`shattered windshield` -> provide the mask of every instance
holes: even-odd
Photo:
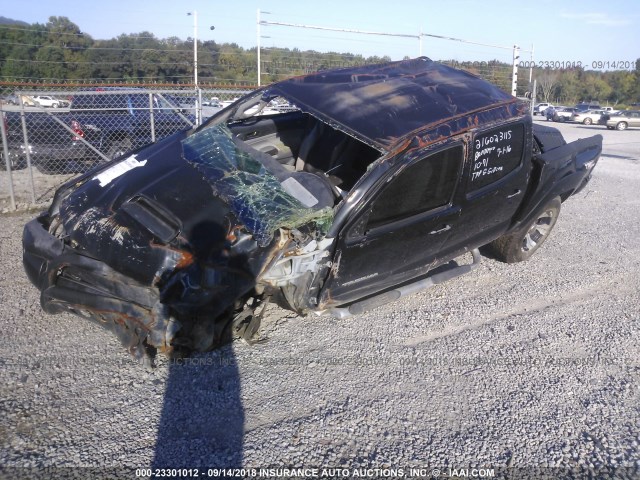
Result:
[[[333,218],[333,210],[328,207],[318,210],[307,208],[298,200],[284,190],[278,178],[266,169],[264,165],[238,145],[227,127],[223,125],[217,125],[202,130],[186,138],[182,143],[184,158],[198,169],[212,185],[214,192],[228,204],[241,222],[249,229],[260,246],[266,246],[272,239],[273,235],[278,228],[297,228],[312,222],[316,224],[320,234],[325,234]]]

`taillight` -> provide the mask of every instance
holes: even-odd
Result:
[[[84,133],[82,129],[82,126],[78,121],[74,120],[71,123],[71,128],[75,134],[73,138],[74,141],[81,140],[79,139],[84,137]]]

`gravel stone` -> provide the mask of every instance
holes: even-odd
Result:
[[[0,464],[4,468],[97,466],[103,468],[238,467],[395,468],[493,466],[640,466],[640,367],[640,291],[640,163],[640,130],[609,131],[600,126],[557,125],[568,141],[598,133],[604,135],[604,153],[586,190],[564,204],[552,237],[529,262],[509,266],[486,257],[473,273],[346,320],[314,315],[302,318],[271,306],[261,331],[264,341],[252,346],[238,341],[222,350],[194,356],[191,363],[179,364],[160,357],[153,372],[134,362],[111,334],[84,319],[69,315],[46,315],[40,308],[38,291],[28,283],[21,264],[21,228],[35,213],[0,215],[0,359]]]

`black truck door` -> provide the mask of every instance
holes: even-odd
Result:
[[[453,201],[463,163],[465,148],[461,141],[436,150],[431,150],[400,164],[386,176],[366,202],[366,206],[346,224],[339,236],[333,269],[320,302],[347,303],[426,273],[447,239],[460,213],[460,208]]]
[[[531,170],[531,133],[521,121],[478,132],[474,135],[461,182],[463,193],[460,200],[461,212],[460,221],[454,225],[447,243],[443,248],[442,254],[446,255],[483,245],[498,237],[507,230],[513,217],[524,198]]]

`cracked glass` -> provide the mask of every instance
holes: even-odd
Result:
[[[320,235],[324,235],[331,224],[333,217],[333,209],[328,207],[318,210],[305,207],[302,203],[284,190],[280,182],[260,161],[244,150],[237,144],[228,128],[223,125],[216,125],[202,130],[182,140],[183,157],[203,174],[212,186],[215,193],[230,207],[237,217],[253,235],[260,246],[265,246],[270,243],[276,230],[280,228],[299,228],[307,224],[314,223]]]

